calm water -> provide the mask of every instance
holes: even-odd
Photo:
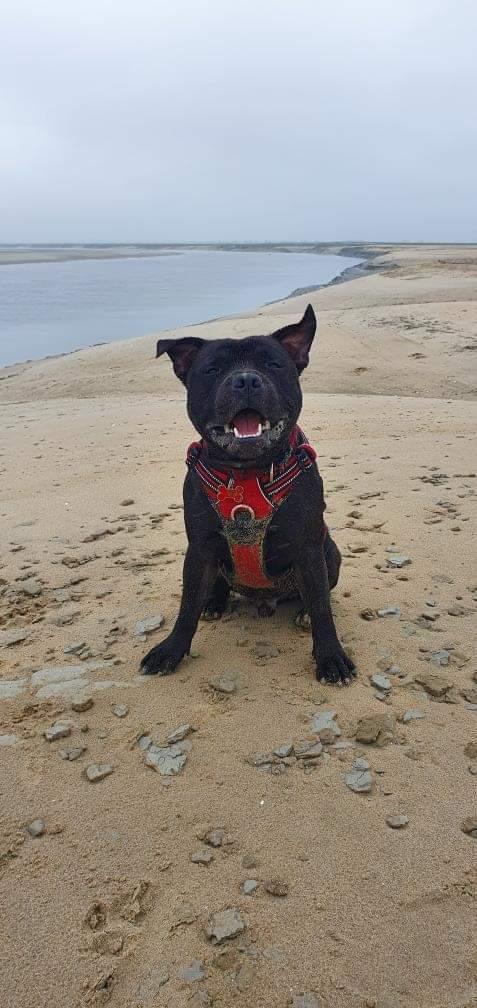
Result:
[[[0,266],[0,365],[8,364],[65,352],[97,343],[124,339],[237,313],[286,296],[296,288],[326,283],[345,268],[359,261],[331,255],[296,253],[209,250],[185,252],[148,258],[132,258],[109,260],[93,260]]]

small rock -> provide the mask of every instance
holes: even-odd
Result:
[[[191,854],[190,859],[192,863],[204,865],[209,865],[213,859],[213,855],[212,851],[206,848],[203,848]]]
[[[44,820],[40,818],[37,818],[30,823],[26,828],[28,833],[34,838],[38,838],[44,834],[46,828]]]
[[[216,829],[210,830],[204,835],[204,839],[207,844],[212,847],[217,848],[221,847],[224,841],[225,833],[223,829],[218,828]]]
[[[386,557],[386,561],[387,565],[393,568],[401,568],[408,565],[412,562],[410,558],[403,554],[391,554]]]
[[[116,704],[112,706],[112,712],[116,717],[121,718],[126,717],[129,712],[129,708],[123,704]]]
[[[44,731],[44,737],[50,742],[68,737],[71,733],[73,724],[70,720],[66,721],[58,720],[50,727]]]
[[[399,814],[397,815],[391,815],[386,817],[386,822],[388,826],[392,829],[396,830],[404,828],[409,822],[409,818],[405,815]]]
[[[294,743],[294,753],[297,759],[315,759],[321,756],[323,751],[323,747],[320,741],[300,740],[300,741]]]
[[[467,743],[464,749],[464,754],[471,759],[477,759],[477,741],[471,741]]]
[[[387,607],[381,608],[377,610],[377,615],[382,618],[396,616],[400,616],[400,608],[391,606]]]
[[[230,673],[226,673],[219,677],[213,679],[209,679],[209,686],[215,691],[222,694],[231,695],[237,691],[237,673],[232,672]]]
[[[286,897],[289,892],[289,886],[287,882],[279,878],[272,878],[264,882],[264,888],[267,893],[277,897]]]
[[[283,759],[288,757],[292,754],[293,750],[293,743],[287,743],[279,746],[273,750],[273,755],[279,758],[279,759]]]
[[[131,498],[127,498],[120,502],[120,506],[123,507],[127,507],[133,505],[134,505],[135,501]]]
[[[167,740],[168,744],[174,744],[183,741],[194,730],[190,724],[184,723],[177,728],[172,734],[168,736]]]
[[[354,761],[351,771],[347,772],[344,777],[345,783],[348,788],[357,793],[369,793],[372,788],[372,777],[367,762],[359,759]]]
[[[477,815],[472,815],[462,820],[461,825],[461,830],[466,834],[471,836],[477,840]]]
[[[145,765],[154,769],[164,776],[170,776],[178,774],[182,769],[187,759],[188,750],[185,747],[185,743],[181,743],[173,745],[162,747],[151,744],[146,751],[145,756]]]
[[[78,654],[84,651],[87,647],[86,642],[82,641],[76,641],[62,648],[65,655],[72,654]]]
[[[279,656],[279,649],[273,645],[268,641],[262,641],[260,640],[255,642],[252,650],[255,655],[260,658],[265,659],[275,658]]]
[[[356,734],[356,739],[359,743],[368,744],[375,744],[379,746],[383,746],[394,738],[395,721],[394,716],[390,713],[373,713],[359,719]]]
[[[87,694],[79,695],[72,699],[71,706],[72,710],[76,712],[84,712],[92,708],[94,702],[92,696]]]
[[[242,891],[244,895],[249,896],[253,894],[256,890],[258,886],[258,881],[254,879],[246,879],[242,885]]]
[[[422,712],[417,709],[408,709],[403,713],[402,719],[403,723],[408,723],[414,720],[419,720],[424,718],[426,716]]]
[[[158,629],[164,624],[164,617],[161,613],[156,615],[144,618],[136,623],[133,632],[133,636],[137,637],[141,637]]]
[[[210,916],[205,931],[207,938],[215,944],[220,944],[226,940],[230,939],[243,932],[246,926],[241,914],[237,908],[231,907],[220,911],[214,912]]]
[[[415,681],[424,688],[424,690],[432,696],[438,698],[442,697],[452,688],[453,684],[447,677],[441,674],[429,671],[425,671],[415,676]]]
[[[336,716],[336,710],[323,710],[314,714],[311,721],[311,730],[320,736],[322,731],[331,732],[335,738],[341,737],[341,731],[335,720]]]
[[[101,781],[109,775],[113,773],[113,767],[109,764],[94,764],[94,763],[87,766],[84,772],[87,779],[93,783]]]
[[[371,621],[375,619],[377,615],[376,611],[370,608],[366,608],[360,611],[360,616],[363,620],[367,621]]]
[[[253,868],[257,867],[257,860],[253,854],[245,854],[242,859],[242,866],[247,869]]]
[[[391,688],[391,682],[387,676],[377,673],[375,673],[370,676],[370,681],[373,686],[379,690],[383,692],[388,692]]]
[[[62,759],[70,761],[74,761],[82,756],[86,751],[86,746],[79,745],[65,748],[59,750],[58,754]]]

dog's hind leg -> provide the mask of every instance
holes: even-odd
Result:
[[[202,613],[201,618],[206,621],[214,621],[220,619],[227,608],[230,591],[229,584],[223,576],[219,575],[216,580],[211,594]]]

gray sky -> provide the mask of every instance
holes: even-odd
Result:
[[[3,0],[1,22],[0,101],[0,242],[57,241],[332,240],[341,239],[477,241],[477,58],[477,5],[474,0],[155,0]]]

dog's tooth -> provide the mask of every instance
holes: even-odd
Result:
[[[261,422],[259,422],[258,427],[258,432],[257,436],[260,436],[262,433],[262,426]]]
[[[226,423],[228,424],[225,424],[224,429],[225,433],[232,433],[232,429],[230,424]]]
[[[268,430],[272,427],[271,426],[269,419],[264,422],[263,429]]]

